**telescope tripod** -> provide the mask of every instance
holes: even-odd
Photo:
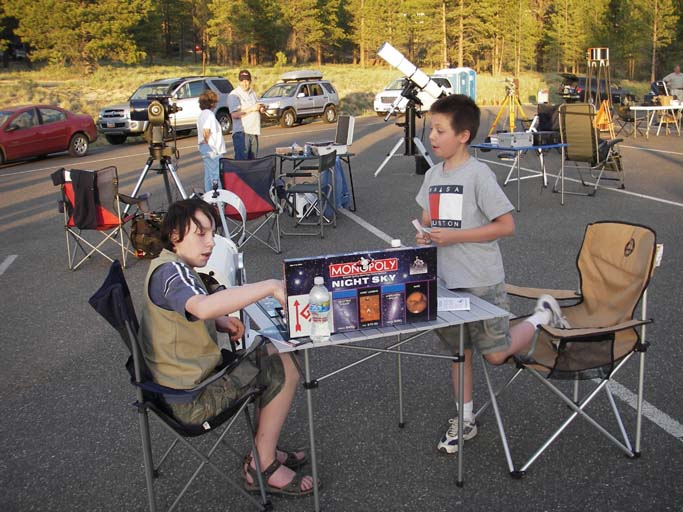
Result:
[[[401,145],[405,144],[404,153],[405,156],[416,156],[416,150],[428,164],[431,168],[434,164],[420,138],[415,135],[416,115],[416,103],[411,99],[406,106],[405,117],[405,121],[403,124],[404,132],[404,136],[400,138],[392,149],[387,155],[375,172],[373,176],[377,176],[390,160],[396,153]]]
[[[508,86],[506,96],[488,132],[488,137],[496,133],[496,129],[504,114],[507,112],[509,133],[515,132],[516,121],[518,118],[523,122],[529,123],[529,120],[525,113],[518,95],[518,82],[516,78],[513,85]]]
[[[154,144],[150,144],[150,155],[140,175],[131,195],[133,197],[137,197],[143,182],[151,169],[155,171],[163,176],[167,200],[169,205],[175,200],[171,190],[171,180],[182,200],[188,197],[173,165],[170,148],[164,143],[162,145]],[[159,168],[152,169],[152,166],[155,161],[159,161]],[[123,213],[126,215],[131,205],[127,205]]]

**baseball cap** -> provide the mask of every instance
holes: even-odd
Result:
[[[241,70],[239,73],[238,78],[241,82],[243,80],[247,80],[251,81],[252,80],[251,73],[247,70]]]

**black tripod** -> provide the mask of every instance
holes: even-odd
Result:
[[[394,112],[403,98],[408,99],[405,114],[405,123],[395,123],[404,128],[404,136],[398,140],[394,147],[387,155],[373,175],[377,176],[395,154],[403,143],[404,145],[404,156],[415,156],[417,151],[431,168],[434,164],[425,147],[420,138],[415,135],[416,119],[419,115],[418,106],[423,104],[417,96],[417,88],[412,82],[408,81],[401,94],[393,103],[385,119],[385,122]],[[416,160],[416,167],[420,166]]]
[[[163,176],[168,205],[172,203],[174,199],[171,189],[171,178],[181,198],[185,199],[188,197],[185,191],[172,162],[172,158],[176,152],[174,146],[168,146],[163,134],[168,133],[165,124],[161,126],[151,126],[151,140],[149,146],[150,155],[140,175],[131,195],[137,197],[143,182],[151,169]],[[156,160],[160,164],[158,168],[152,169],[152,165]],[[124,211],[124,215],[128,214],[129,205],[127,205]]]

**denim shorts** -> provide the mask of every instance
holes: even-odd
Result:
[[[500,351],[508,348],[511,342],[509,332],[509,317],[501,317],[492,319],[468,323],[464,325],[464,349],[476,348],[482,354]],[[464,288],[453,290],[470,293],[509,312],[509,302],[504,282],[496,285],[472,288]],[[437,335],[441,339],[452,354],[457,354],[459,350],[459,340],[460,326],[452,326],[436,330]]]
[[[283,363],[277,354],[262,356],[259,370],[250,360],[245,359],[238,366],[216,381],[210,384],[191,403],[169,404],[175,417],[183,423],[190,425],[200,424],[226,409],[235,401],[244,395],[247,390],[255,384],[265,386],[266,388],[259,401],[261,407],[266,405],[281,391],[285,377]]]

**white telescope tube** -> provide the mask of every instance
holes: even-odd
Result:
[[[423,72],[403,56],[400,52],[387,42],[385,42],[376,53],[389,64],[400,71],[410,80],[422,90],[426,92],[434,98],[438,98],[444,93],[443,88],[436,83]]]

